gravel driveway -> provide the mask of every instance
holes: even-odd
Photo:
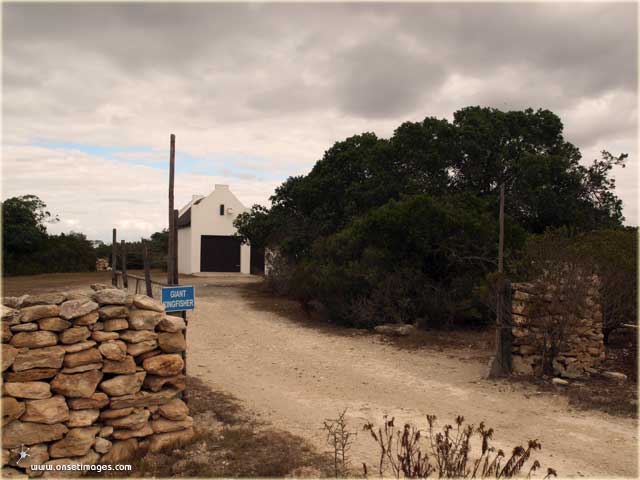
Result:
[[[426,425],[425,414],[437,414],[439,425],[452,422],[456,415],[463,415],[467,421],[477,425],[481,420],[495,429],[493,445],[507,450],[537,437],[544,449],[534,455],[544,467],[554,467],[560,476],[637,476],[637,420],[615,417],[595,411],[580,411],[570,408],[563,396],[537,392],[535,387],[517,386],[509,382],[482,380],[486,365],[470,350],[448,350],[444,352],[428,349],[410,351],[391,345],[379,336],[352,330],[326,329],[311,327],[259,306],[265,297],[245,286],[257,278],[229,275],[210,278],[186,278],[180,283],[196,285],[197,308],[190,317],[188,332],[188,371],[214,388],[226,391],[239,398],[258,415],[276,426],[307,438],[321,449],[326,449],[321,428],[325,418],[333,418],[346,407],[350,426],[359,432],[352,453],[353,465],[376,464],[375,446],[371,438],[360,429],[367,420],[380,425],[383,414],[396,417],[397,423],[408,421],[420,426]],[[274,298],[268,300],[276,306],[290,302]]]

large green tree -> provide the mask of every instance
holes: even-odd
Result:
[[[8,274],[15,273],[21,266],[21,261],[43,249],[47,241],[46,222],[56,220],[46,209],[46,205],[37,196],[31,195],[13,197],[2,202],[2,239],[3,273]]]
[[[563,125],[559,117],[547,110],[531,110],[503,112],[492,108],[469,107],[455,113],[453,123],[457,130],[460,148],[454,159],[454,185],[458,189],[497,201],[499,186],[504,183],[507,197],[506,210],[530,232],[541,233],[546,229],[565,226],[584,230],[620,226],[623,219],[621,202],[614,193],[615,182],[610,177],[610,170],[617,165],[623,165],[627,155],[616,157],[605,151],[589,166],[582,165],[580,150],[563,138]]]
[[[490,108],[468,107],[454,113],[453,122],[429,117],[421,122],[406,122],[397,129],[389,140],[381,139],[372,133],[357,135],[334,144],[316,164],[308,175],[290,178],[275,190],[270,210],[256,209],[240,218],[238,224],[240,236],[262,246],[275,245],[293,257],[307,256],[313,240],[336,232],[367,211],[407,195],[424,194],[439,196],[455,192],[475,194],[497,208],[499,187],[505,184],[507,197],[506,212],[530,233],[543,233],[547,228],[568,227],[581,231],[622,226],[622,203],[614,192],[615,183],[610,175],[612,167],[625,164],[626,155],[614,156],[606,152],[589,166],[582,165],[580,151],[563,137],[563,125],[558,116],[547,110],[502,111]]]
[[[47,223],[58,221],[57,217],[52,215],[46,208],[46,204],[34,194],[17,197],[13,197],[2,202],[2,234],[3,274],[5,275],[76,271],[86,271],[95,269],[96,254],[92,244],[83,234],[72,232],[68,234],[48,235],[46,227]]]
[[[46,238],[46,222],[55,220],[46,209],[46,205],[37,196],[31,195],[13,197],[2,202],[2,221],[3,255],[6,260],[9,256],[32,253],[41,247]]]
[[[327,252],[333,248],[336,255],[343,249],[336,240],[351,238],[358,222],[388,205],[394,205],[393,214],[402,213],[397,202],[417,208],[410,199],[426,195],[433,207],[420,210],[426,219],[404,216],[404,221],[437,228],[438,206],[450,205],[451,198],[466,198],[470,209],[492,232],[497,233],[499,189],[504,184],[506,192],[506,214],[512,229],[537,235],[549,228],[567,228],[574,233],[606,228],[620,228],[622,224],[622,203],[615,194],[611,170],[616,165],[623,165],[627,155],[614,156],[604,151],[602,158],[589,165],[583,163],[578,149],[564,138],[562,122],[558,116],[547,110],[502,111],[490,108],[468,107],[454,113],[453,121],[428,117],[421,122],[407,122],[400,125],[389,139],[382,139],[371,133],[356,135],[334,144],[306,175],[290,178],[277,188],[271,199],[271,208],[256,207],[236,220],[239,237],[255,246],[268,247],[277,251],[293,293],[305,301],[326,291],[324,298],[337,305],[344,290],[354,295],[364,286],[360,277],[340,268],[338,259],[319,264],[320,257],[333,258]],[[379,274],[381,285],[391,282],[385,292],[402,290],[398,285],[415,284],[415,272],[401,261],[407,256],[425,254],[420,245],[402,250],[402,237],[411,238],[412,231],[397,229],[392,239],[382,231],[359,237],[364,243],[362,256],[343,260],[363,265],[372,253],[387,275]],[[463,291],[470,297],[479,277],[470,282],[464,272],[453,268],[458,253],[446,258],[445,276],[418,273],[420,278],[427,278],[438,292]],[[448,241],[453,245],[475,241],[483,251],[494,251],[494,237],[479,234],[468,226],[449,232]],[[315,285],[307,281],[319,272],[325,272],[326,282]],[[388,249],[384,254],[372,247],[383,238]],[[507,259],[519,247],[516,241],[508,244]],[[427,235],[425,248],[433,248],[434,237]],[[465,208],[460,206],[448,212],[455,217]],[[393,252],[402,252],[401,256],[385,263]],[[393,269],[398,264],[404,265],[401,273]],[[327,269],[342,273],[329,275]],[[412,265],[421,264],[415,257]]]

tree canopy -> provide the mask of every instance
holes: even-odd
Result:
[[[7,199],[1,203],[2,213],[2,245],[3,275],[38,274],[38,273],[88,271],[95,270],[97,257],[110,258],[112,247],[101,241],[91,241],[82,233],[72,232],[52,235],[47,232],[47,224],[58,221],[58,217],[51,214],[42,200],[34,195],[26,195]],[[152,233],[149,243],[150,264],[152,268],[166,268],[166,260],[168,240],[168,231],[164,231]],[[143,269],[142,241],[127,243],[127,264],[130,269]]]
[[[58,220],[46,208],[46,204],[34,194],[17,197],[13,197],[2,202],[3,242],[2,248],[3,258],[3,274],[7,275],[52,272],[83,271],[95,269],[95,252],[92,244],[83,234],[73,232],[57,235],[48,235],[45,224]]]
[[[435,240],[429,229],[448,231],[446,226],[462,219],[466,207],[489,230],[481,235],[471,227],[472,219],[446,237],[451,253],[446,262],[449,273],[434,280],[441,287],[463,273],[451,273],[456,259],[467,256],[469,247],[474,241],[487,259],[495,249],[500,185],[504,185],[506,192],[506,213],[514,238],[562,227],[578,232],[622,227],[622,201],[615,195],[611,169],[618,164],[624,166],[626,155],[615,156],[605,151],[602,158],[584,166],[579,149],[565,139],[561,119],[549,110],[500,111],[492,108],[468,107],[454,113],[453,121],[428,117],[421,122],[405,122],[397,128],[389,139],[378,138],[374,133],[363,133],[335,143],[306,175],[288,178],[271,196],[271,208],[256,206],[236,220],[238,236],[255,246],[272,248],[291,267],[286,270],[295,278],[296,288],[313,292],[315,287],[305,286],[306,278],[313,278],[313,268],[306,276],[295,273],[313,264],[317,272],[330,265],[362,263],[373,251],[389,276],[406,268],[408,256],[423,266],[424,248],[433,249]],[[362,243],[360,254],[344,259],[339,254],[357,238]],[[426,228],[410,249],[403,249],[404,241],[410,239],[420,224]],[[389,214],[391,210],[409,223],[402,226]],[[377,227],[362,236],[363,222]],[[430,218],[408,215],[405,208],[413,209]],[[382,215],[386,222],[374,222],[375,215]],[[514,251],[522,244],[514,241],[509,248]],[[359,283],[354,280],[354,296]],[[454,197],[457,208],[451,207]],[[420,203],[411,203],[419,197]]]

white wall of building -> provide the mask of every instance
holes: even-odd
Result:
[[[240,248],[241,264],[241,273],[250,274],[250,260],[251,260],[250,256],[251,250],[249,245],[242,244]]]
[[[193,273],[191,266],[191,227],[179,228],[177,233],[178,239],[178,272],[184,274],[189,274]]]
[[[190,237],[189,250],[186,254],[190,259],[190,272],[184,271],[179,267],[180,273],[196,273],[200,271],[201,235],[214,235],[231,236],[237,232],[232,223],[238,215],[248,210],[229,189],[227,185],[217,185],[210,195],[191,205],[191,228],[181,228],[178,232],[187,230],[191,231],[184,234],[185,240]],[[246,245],[241,245],[241,273],[250,274],[250,247]],[[225,215],[221,215],[219,210],[222,203],[225,208]]]

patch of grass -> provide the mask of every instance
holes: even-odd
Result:
[[[102,283],[111,284],[111,272],[74,272],[72,273],[51,273],[32,275],[26,275],[7,277],[2,277],[2,296],[17,296],[27,294],[35,294],[58,291],[70,290],[80,288],[88,288],[91,283]]]
[[[131,476],[174,477],[223,477],[227,478],[250,477],[283,477],[304,469],[316,476],[326,476],[327,457],[319,455],[303,440],[287,432],[272,429],[256,430],[249,426],[237,426],[235,427],[224,427],[217,433],[200,433],[188,444],[162,452],[149,454],[140,460],[135,466]]]
[[[170,447],[161,452],[149,453],[133,463],[133,470],[126,475],[130,477],[222,477],[226,478],[303,476],[320,477],[330,476],[331,470],[331,461],[327,454],[319,454],[305,439],[258,421],[244,409],[239,401],[229,394],[212,390],[199,380],[189,376],[188,385],[190,414],[194,419],[195,435],[192,441],[182,445]]]
[[[459,350],[468,350],[473,352],[473,359],[484,362],[492,355],[495,335],[495,329],[488,327],[458,327],[450,330],[442,329],[433,329],[425,330],[419,329],[411,335],[395,337],[391,336],[386,336],[382,337],[386,343],[408,350],[430,349],[441,352]]]
[[[637,387],[631,383],[623,384],[618,384],[610,380],[594,379],[590,379],[582,383],[574,384],[569,386],[566,390],[566,394],[569,400],[570,405],[581,410],[592,409],[600,410],[612,415],[637,418],[638,414],[638,398]]]
[[[528,379],[524,381],[535,383],[542,391],[553,391],[565,396],[572,407],[582,410],[598,410],[616,416],[638,418],[638,395],[637,382],[638,378],[637,359],[637,332],[621,329],[610,334],[609,343],[606,347],[606,360],[599,366],[599,370],[621,372],[627,375],[627,380],[623,382],[618,382],[598,376],[577,380],[570,380],[570,385],[561,388],[557,388],[544,379]]]
[[[565,396],[572,407],[581,410],[598,410],[616,416],[638,418],[638,393],[636,384],[632,382],[618,383],[604,378],[594,377],[578,380],[569,380],[570,384],[566,386],[558,387],[552,384],[549,378],[524,376],[522,377],[514,376],[504,380],[520,386],[518,388],[535,386],[539,393],[553,393]]]
[[[188,403],[191,416],[196,416],[200,414],[213,414],[218,421],[229,426],[252,422],[252,418],[244,411],[240,401],[230,394],[220,391],[215,391],[209,388],[199,379],[189,376],[187,379]]]
[[[609,337],[609,342],[606,346],[606,359],[603,365],[603,369],[621,372],[627,375],[629,381],[636,384],[638,380],[638,334],[637,330],[631,329],[620,329],[611,333]]]

